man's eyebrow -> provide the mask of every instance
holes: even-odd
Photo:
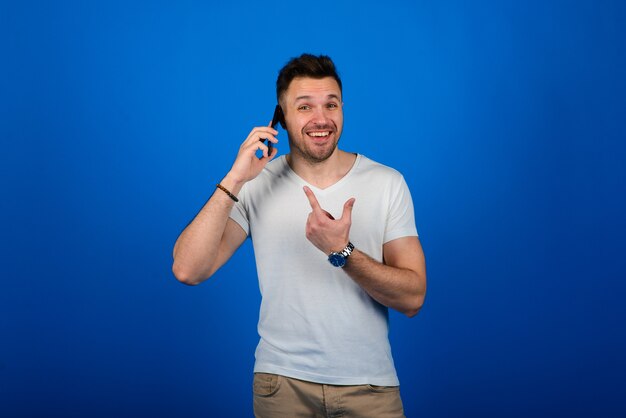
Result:
[[[308,100],[312,98],[312,96],[306,95],[302,95],[304,96],[299,96],[295,98],[295,101],[304,100]],[[339,96],[335,94],[330,94],[326,96],[326,99],[331,99],[340,100]]]

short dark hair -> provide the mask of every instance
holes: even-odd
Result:
[[[316,56],[306,53],[291,59],[280,71],[276,83],[276,95],[279,102],[281,97],[288,88],[293,79],[299,77],[308,77],[317,79],[321,79],[327,77],[331,77],[335,79],[339,87],[341,93],[342,91],[342,83],[334,64],[330,57],[323,55]]]

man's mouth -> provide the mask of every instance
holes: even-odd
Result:
[[[307,132],[307,135],[312,136],[310,137],[321,138],[327,137],[332,133],[329,131],[310,131],[312,132]]]

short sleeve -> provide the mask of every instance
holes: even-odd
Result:
[[[412,198],[406,182],[402,176],[399,176],[399,180],[393,185],[390,195],[389,209],[384,236],[384,244],[395,239],[408,236],[418,236],[415,221],[414,210]]]
[[[245,184],[240,192],[238,197],[239,201],[235,203],[232,209],[230,214],[230,218],[240,225],[245,232],[249,237],[250,231],[249,219],[246,201],[247,193],[247,188]]]

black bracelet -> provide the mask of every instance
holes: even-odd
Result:
[[[234,202],[238,202],[239,200],[236,196],[231,193],[230,191],[220,184],[219,183],[215,186],[226,193]]]

